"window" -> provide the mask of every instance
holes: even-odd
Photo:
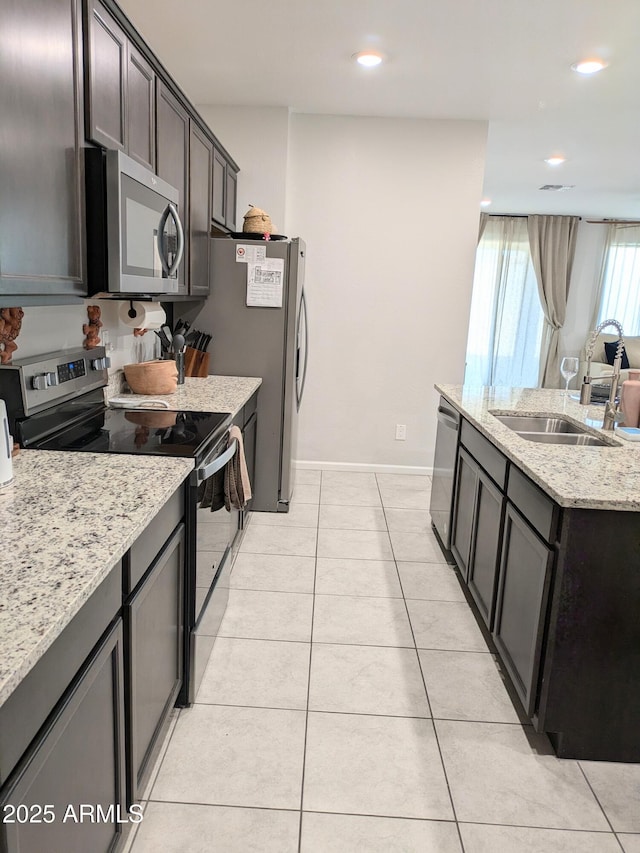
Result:
[[[506,217],[490,217],[477,248],[466,357],[465,384],[476,385],[496,385],[520,387],[537,387],[539,383],[540,357],[544,318],[535,274],[531,260],[526,218]]]
[[[606,245],[601,287],[600,303],[597,324],[607,319],[617,319],[621,324],[625,335],[635,336],[640,335],[640,225],[625,225],[611,224]]]

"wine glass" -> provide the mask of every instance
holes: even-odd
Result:
[[[565,396],[568,396],[569,392],[568,391],[569,383],[574,376],[577,375],[579,366],[579,359],[576,357],[572,357],[564,356],[561,362],[560,371],[562,376],[565,380]]]

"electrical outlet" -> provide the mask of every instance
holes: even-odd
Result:
[[[396,424],[396,428],[395,437],[396,440],[402,441],[406,440],[406,424]]]

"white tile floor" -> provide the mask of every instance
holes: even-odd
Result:
[[[129,842],[133,853],[430,853],[640,853],[640,766],[557,760],[545,739],[520,721],[451,567],[447,565],[429,527],[429,477],[310,471],[299,471],[295,499],[289,514],[254,514],[234,567],[229,606],[195,705],[174,714],[168,736],[146,792],[144,819]]]

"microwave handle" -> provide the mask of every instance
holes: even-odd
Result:
[[[166,276],[170,278],[174,276],[183,256],[184,248],[184,231],[177,210],[173,204],[169,203],[163,212],[158,225],[158,237],[159,251],[162,265]],[[167,254],[165,248],[164,233],[164,229],[169,216],[174,220],[177,234],[177,251],[173,263],[169,266]]]

